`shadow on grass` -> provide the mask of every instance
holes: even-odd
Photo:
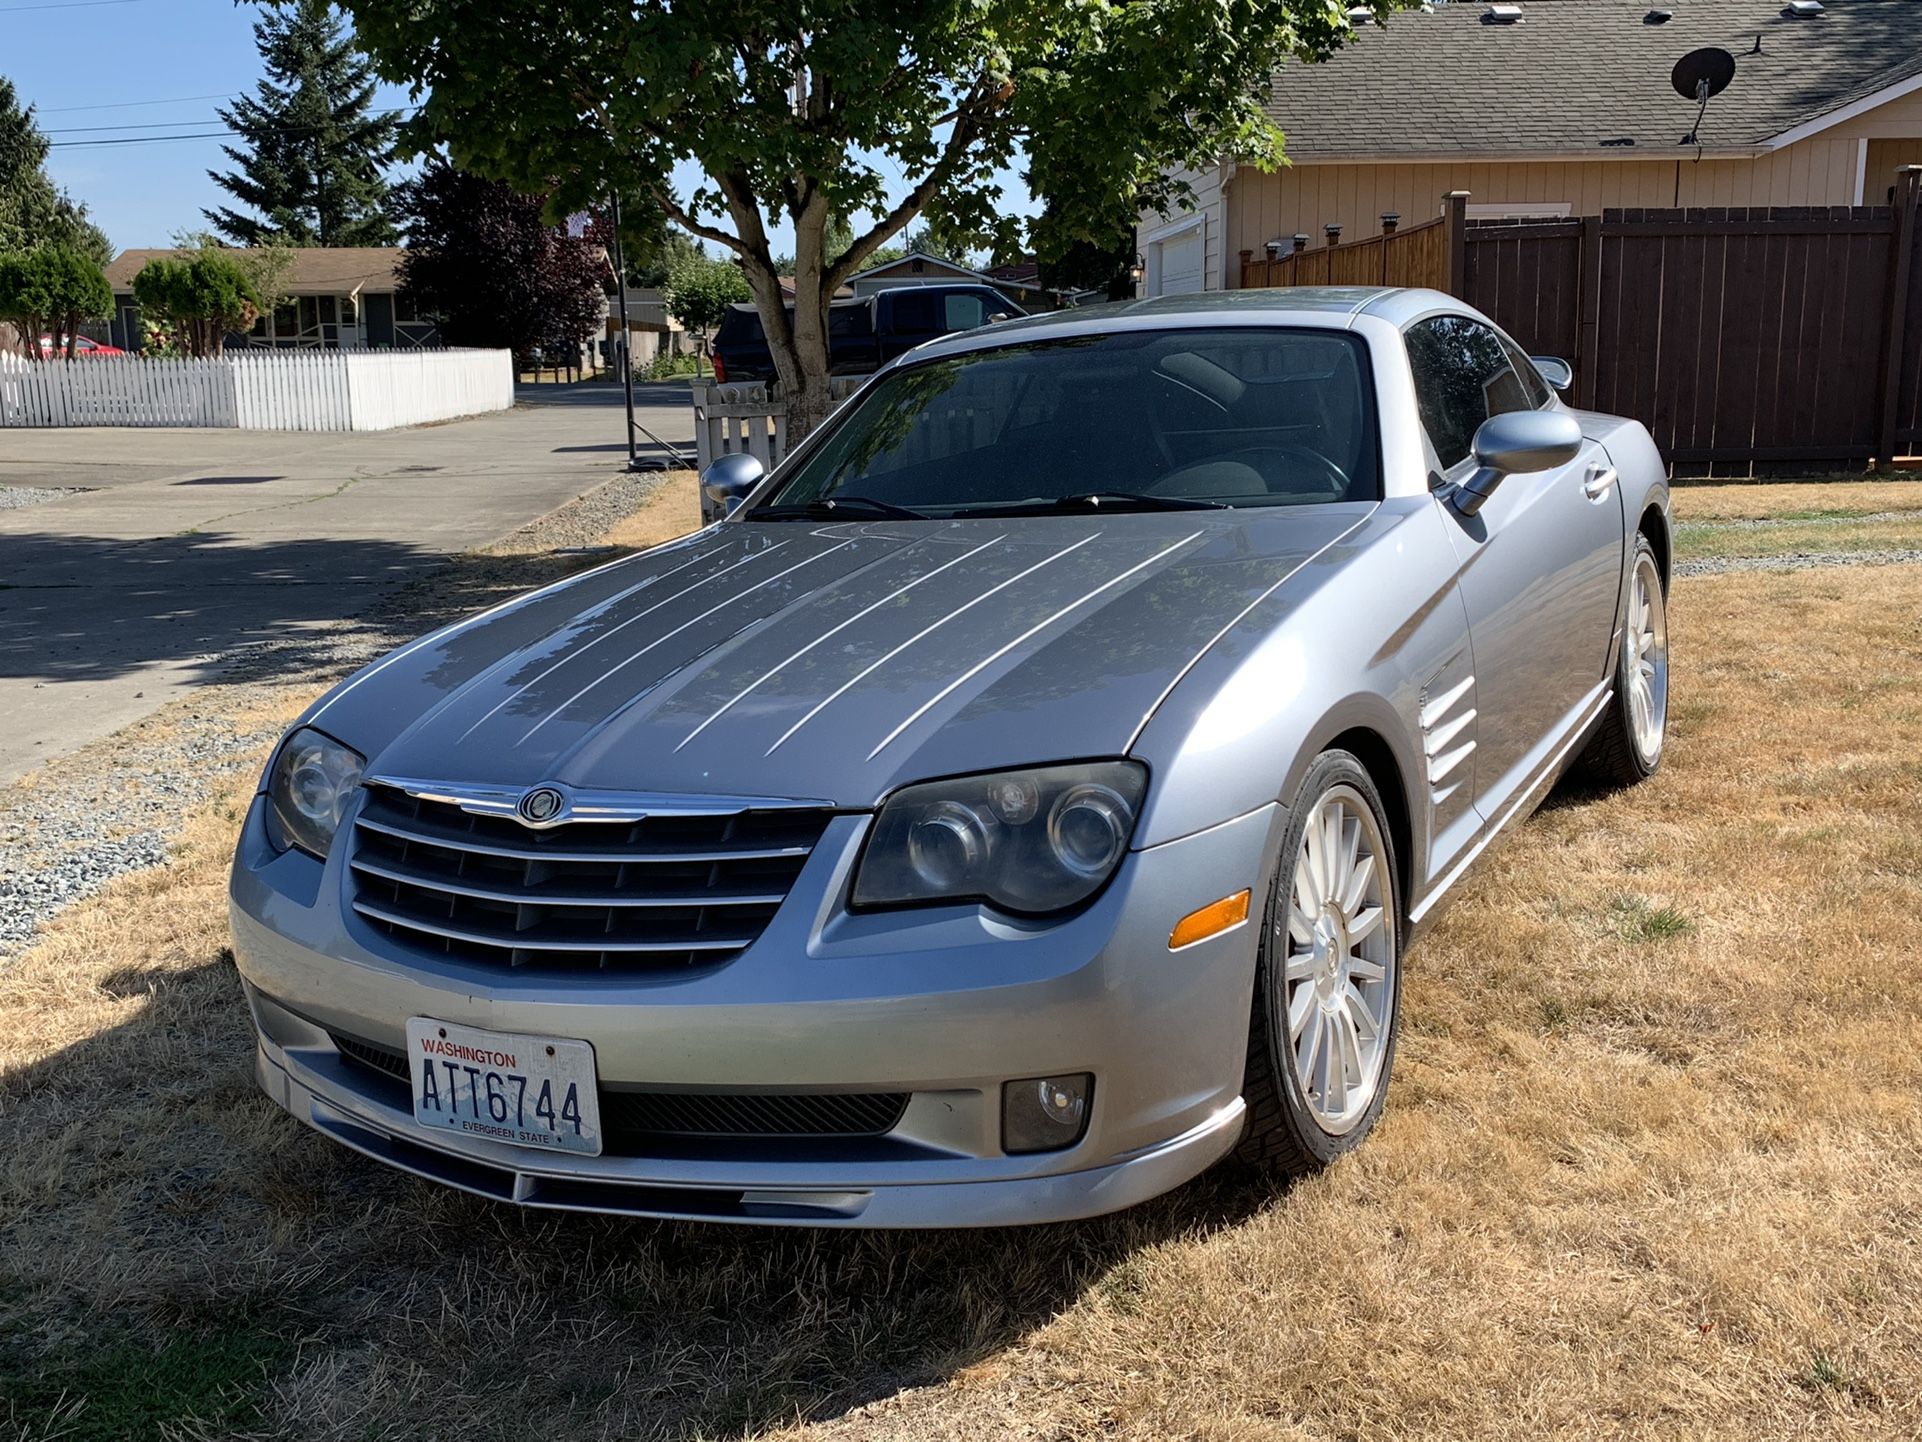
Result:
[[[0,1144],[11,1159],[0,1202],[12,1215],[0,1252],[0,1424],[70,1408],[68,1439],[157,1435],[163,1427],[318,1439],[400,1435],[423,1417],[462,1437],[743,1438],[796,1419],[818,1420],[946,1377],[1007,1347],[1094,1289],[1129,1290],[1128,1259],[1145,1246],[1237,1225],[1274,1200],[1269,1185],[1225,1169],[1128,1213],[1085,1223],[988,1232],[871,1233],[749,1229],[525,1211],[416,1180],[337,1147],[270,1105],[251,1082],[251,1033],[231,960],[223,952],[187,968],[115,968],[100,988],[138,1004],[136,1013],[36,1064],[0,1074]]]

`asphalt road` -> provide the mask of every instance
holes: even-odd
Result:
[[[0,511],[0,784],[148,713],[180,693],[218,678],[236,653],[348,618],[443,556],[485,544],[601,483],[626,461],[620,389],[598,385],[524,387],[523,403],[508,412],[410,430],[363,434],[109,428],[0,431],[0,488],[86,488],[85,493]],[[692,449],[692,416],[684,385],[638,387],[637,419],[670,443]]]

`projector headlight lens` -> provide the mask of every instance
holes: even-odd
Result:
[[[885,801],[854,880],[853,903],[867,908],[945,901],[980,900],[1015,914],[1042,915],[1078,906],[1102,887],[1125,857],[1146,789],[1146,769],[1128,760],[1043,767],[959,778],[903,788]]]

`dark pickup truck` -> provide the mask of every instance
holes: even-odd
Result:
[[[1027,313],[992,287],[976,284],[936,284],[893,288],[868,297],[832,302],[829,314],[830,367],[833,374],[858,374],[871,371],[918,345],[953,332],[975,328],[994,319],[1018,317]],[[753,304],[733,304],[715,334],[709,351],[717,381],[771,381],[776,374],[761,319]]]

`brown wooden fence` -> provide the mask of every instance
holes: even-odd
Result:
[[[1243,261],[1242,284],[1418,284],[1451,291],[1494,318],[1532,353],[1562,356],[1575,366],[1577,404],[1642,419],[1678,473],[1739,474],[1856,467],[1922,453],[1922,167],[1903,168],[1894,208],[1621,210],[1570,220],[1464,223],[1465,194],[1450,194],[1442,219],[1373,241],[1297,252],[1278,261]],[[1396,278],[1386,278],[1391,245],[1424,236]],[[1353,263],[1335,259],[1345,251],[1370,257]]]
[[[1252,251],[1240,252],[1242,289],[1296,286],[1401,286],[1447,288],[1450,257],[1462,225],[1461,206],[1453,205],[1439,218],[1401,229],[1385,217],[1385,233],[1344,246],[1332,231],[1327,246],[1312,250],[1306,248],[1307,236],[1294,236],[1295,248],[1275,256],[1257,259]]]

